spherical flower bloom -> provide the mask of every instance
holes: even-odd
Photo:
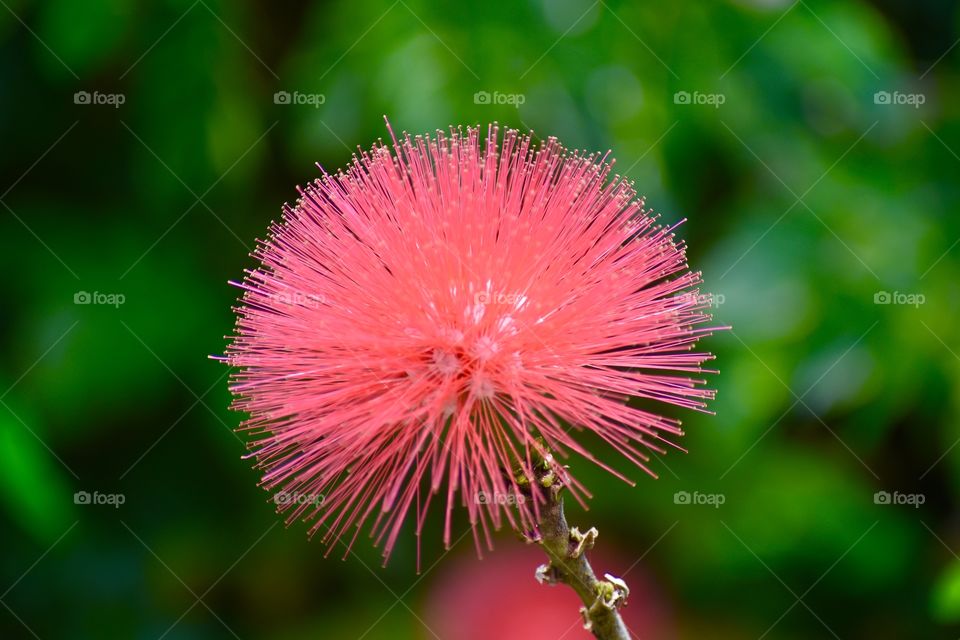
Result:
[[[387,559],[412,508],[418,537],[434,497],[446,507],[444,541],[450,544],[452,511],[458,502],[465,506],[479,548],[504,521],[522,531],[536,526],[538,501],[520,486],[537,459],[557,460],[576,454],[629,481],[585,447],[578,435],[588,432],[649,474],[647,449],[661,453],[670,436],[681,436],[679,421],[653,413],[645,399],[702,410],[713,394],[696,376],[711,355],[693,351],[698,338],[709,332],[709,298],[698,294],[699,274],[689,271],[682,244],[646,210],[629,182],[612,174],[608,157],[565,150],[554,138],[543,142],[493,125],[484,138],[476,127],[396,140],[355,156],[349,170],[323,176],[304,190],[253,254],[261,264],[246,274],[236,327],[224,360],[236,369],[231,382],[235,409],[250,413],[241,428],[251,434],[252,455],[287,522],[305,518],[331,548],[341,541],[347,550],[367,522]],[[590,495],[571,475],[563,480],[578,501]]]

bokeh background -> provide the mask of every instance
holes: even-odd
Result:
[[[659,481],[639,476],[634,490],[576,461],[576,470],[597,496],[589,512],[570,508],[571,523],[599,526],[598,569],[624,575],[635,591],[626,613],[636,638],[956,638],[960,631],[960,526],[954,506],[960,489],[960,291],[960,83],[960,15],[954,2],[740,0],[733,2],[586,0],[227,2],[221,0],[0,0],[0,235],[3,245],[0,393],[0,638],[366,638],[581,638],[575,598],[532,581],[539,554],[502,531],[495,551],[478,561],[468,534],[445,554],[438,537],[424,540],[424,572],[416,576],[413,533],[405,535],[387,569],[364,537],[345,560],[306,540],[304,525],[282,526],[248,462],[227,402],[226,367],[206,357],[223,351],[237,291],[226,283],[253,264],[247,253],[301,184],[348,162],[354,149],[385,135],[383,116],[410,133],[492,121],[559,138],[570,147],[611,151],[666,223],[686,218],[680,232],[717,303],[714,317],[734,328],[705,341],[718,356],[716,416],[686,415],[686,448],[655,463]]]

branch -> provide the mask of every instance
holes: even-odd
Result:
[[[549,557],[549,562],[538,567],[536,574],[538,581],[553,584],[563,582],[574,589],[584,605],[580,610],[584,618],[584,627],[600,640],[630,640],[630,635],[617,609],[625,603],[629,590],[621,579],[605,574],[604,580],[598,580],[586,556],[586,551],[592,547],[598,534],[597,528],[591,528],[583,534],[576,527],[570,528],[565,518],[561,493],[562,483],[555,481],[549,483],[540,481],[545,487],[546,504],[542,508],[538,542]]]

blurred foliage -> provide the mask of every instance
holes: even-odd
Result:
[[[5,544],[0,560],[0,637],[142,638],[426,638],[434,577],[413,575],[415,543],[409,534],[386,569],[363,536],[343,564],[306,539],[303,526],[278,523],[234,433],[223,367],[205,358],[222,351],[236,291],[226,283],[252,264],[247,254],[300,184],[347,163],[355,149],[385,135],[384,114],[398,131],[425,132],[455,124],[499,122],[591,150],[609,150],[666,223],[677,222],[708,290],[723,297],[714,316],[734,328],[706,341],[718,357],[716,416],[685,415],[688,453],[653,461],[660,481],[638,477],[633,489],[574,459],[570,463],[596,496],[590,514],[571,508],[573,522],[596,524],[606,549],[641,561],[634,572],[657,584],[673,629],[641,637],[956,637],[960,631],[960,524],[954,507],[960,488],[960,245],[960,83],[960,15],[954,2],[740,0],[714,3],[563,0],[433,3],[424,0],[233,4],[214,0],[6,0],[0,10],[0,127],[7,152],[0,157],[0,211],[7,306],[0,318],[0,510]],[[81,291],[124,295],[122,306],[74,304]],[[75,504],[74,492],[124,495],[122,506]],[[721,506],[675,504],[676,492],[724,495]],[[879,292],[925,296],[921,305],[875,304]],[[277,104],[276,93],[323,94],[322,104]],[[123,95],[123,105],[77,104],[73,94]],[[721,106],[677,103],[679,93],[724,96]],[[923,96],[923,105],[884,104],[876,92]],[[443,556],[438,534],[424,540],[426,569]],[[885,504],[880,493],[923,496],[923,505]],[[520,106],[475,100],[477,93],[523,96]],[[473,555],[468,535],[450,555]],[[517,544],[506,532],[497,546]]]

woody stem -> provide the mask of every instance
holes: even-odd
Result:
[[[561,581],[573,588],[583,603],[581,610],[585,626],[598,640],[629,640],[630,636],[618,610],[629,591],[621,580],[608,575],[605,580],[598,580],[586,556],[586,551],[592,546],[598,532],[594,527],[582,534],[576,527],[569,527],[564,514],[562,486],[558,483],[545,489],[546,502],[540,513],[539,536],[538,542],[549,558],[549,563],[537,569],[537,579],[553,584]]]

